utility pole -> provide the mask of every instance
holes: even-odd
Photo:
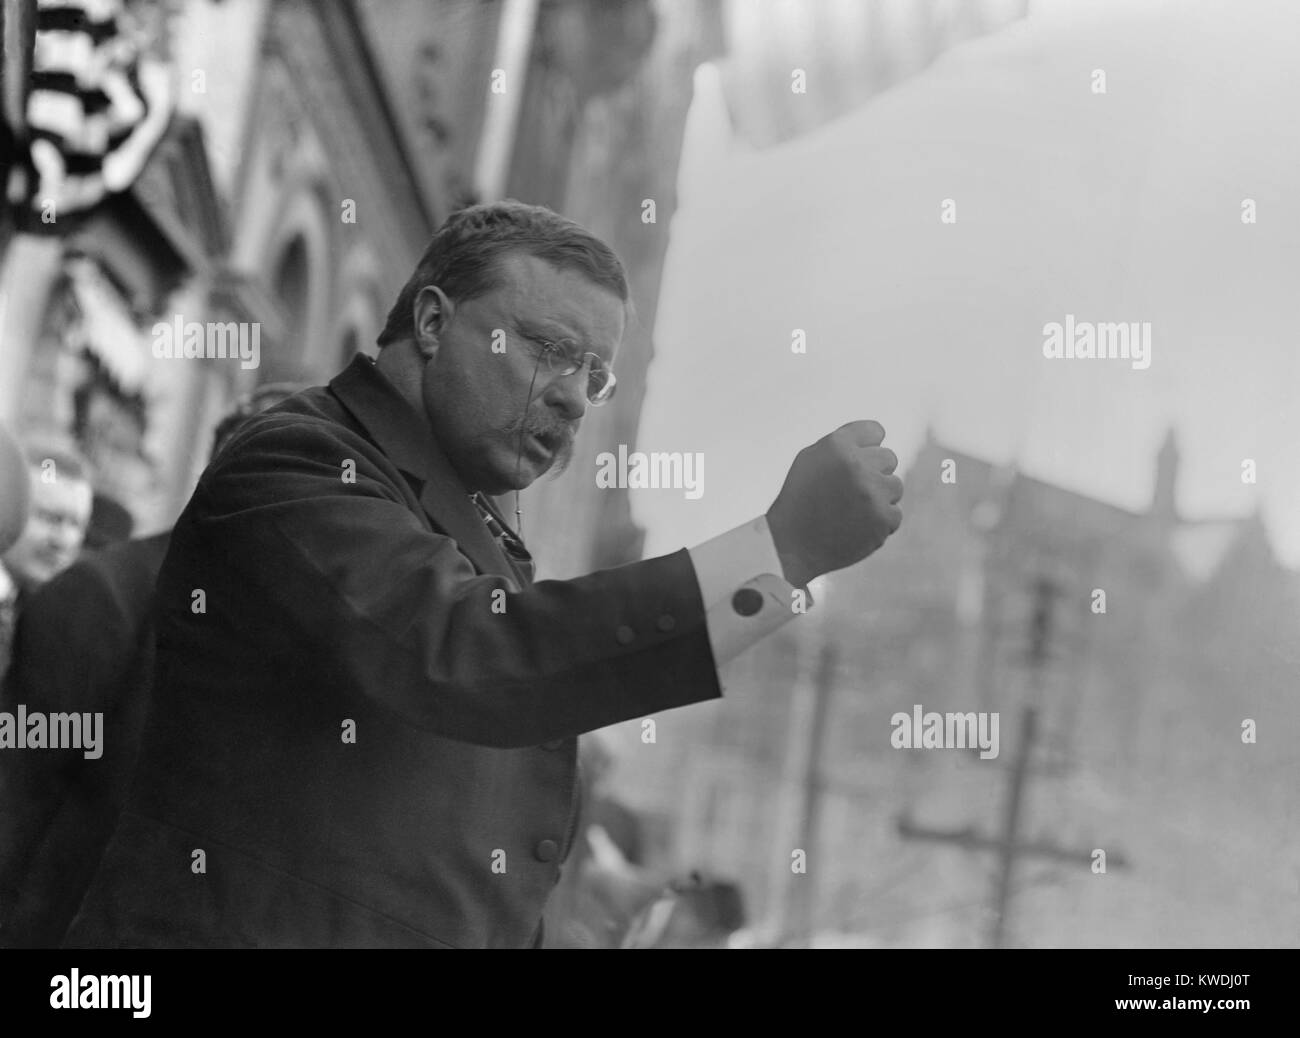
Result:
[[[1019,837],[1025,792],[1031,774],[1030,763],[1037,732],[1037,710],[1033,704],[1023,708],[1016,754],[1003,806],[1000,834],[996,839],[980,834],[972,825],[958,830],[935,829],[915,825],[906,814],[897,819],[898,832],[905,838],[921,839],[958,844],[968,850],[991,850],[997,852],[999,863],[993,891],[994,907],[989,936],[990,947],[999,948],[1005,946],[1011,903],[1012,881],[1016,865],[1021,858],[1032,857],[1081,864],[1092,864],[1091,849],[1072,849],[1049,842],[1022,842]],[[1030,628],[1030,643],[1027,655],[1033,692],[1041,692],[1051,647],[1054,600],[1060,592],[1049,579],[1041,577],[1034,582],[1034,602]],[[1107,864],[1121,868],[1128,865],[1122,853],[1112,853]]]
[[[811,687],[811,703],[802,753],[802,770],[796,827],[796,847],[805,851],[806,872],[786,876],[785,942],[807,945],[811,940],[815,927],[815,876],[821,865],[820,856],[815,858],[824,782],[821,763],[825,752],[825,738],[838,656],[834,644],[825,641],[821,647]]]
[[[990,945],[995,948],[1003,947],[1010,899],[1011,882],[1017,855],[1016,840],[1018,833],[1024,789],[1036,726],[1036,710],[1031,706],[1023,709],[1018,748],[1004,809],[1002,832],[999,844],[999,864]]]
[[[1015,842],[1018,832],[1027,773],[1036,733],[1036,711],[1032,704],[1023,709],[1018,747],[1004,810],[999,865],[990,943],[996,949],[1004,946],[1012,876],[1016,862]],[[1028,658],[1031,672],[1031,686],[1036,699],[1041,696],[1051,637],[1055,589],[1049,580],[1040,577],[1035,583]]]

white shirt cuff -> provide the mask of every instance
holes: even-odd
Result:
[[[759,517],[690,549],[689,554],[695,570],[706,612],[706,624],[716,666],[721,667],[750,646],[786,623],[813,603],[806,590],[797,591],[784,579],[779,558],[764,515]]]

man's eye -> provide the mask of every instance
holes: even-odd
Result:
[[[574,367],[579,366],[580,362],[575,360],[572,352],[557,342],[547,341],[544,344],[544,355],[548,356],[552,363],[560,364],[566,367]]]

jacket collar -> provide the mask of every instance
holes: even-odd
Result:
[[[521,582],[520,573],[513,569],[470,498],[470,493],[441,449],[425,416],[415,411],[366,355],[359,355],[329,383],[329,389],[396,467],[421,484],[419,502],[432,523],[453,539],[480,572],[505,576],[516,584]]]

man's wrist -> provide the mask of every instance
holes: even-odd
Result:
[[[784,579],[793,587],[805,590],[814,576],[806,566],[793,553],[783,552],[778,546],[777,553],[782,567]]]
[[[782,576],[790,585],[796,588],[805,589],[810,581],[817,575],[803,561],[797,553],[789,549],[769,513],[765,516],[773,545],[782,568]]]

